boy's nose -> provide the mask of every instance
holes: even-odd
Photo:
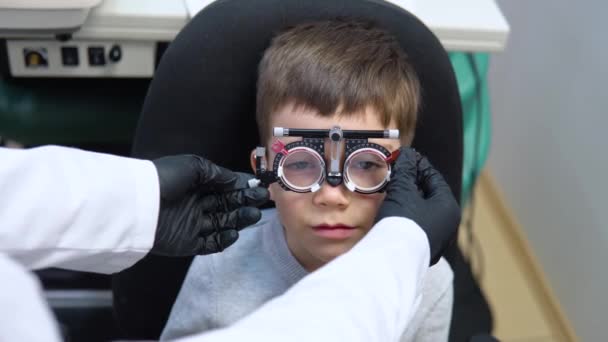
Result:
[[[331,185],[326,182],[324,182],[319,190],[313,194],[313,204],[324,207],[334,207],[343,208],[348,206],[349,202],[348,189],[344,185],[334,186]]]

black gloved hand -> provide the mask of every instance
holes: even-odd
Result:
[[[455,240],[460,222],[461,216],[460,209],[448,185],[441,174],[433,168],[426,157],[421,157],[413,148],[401,148],[400,155],[396,161],[390,183],[387,188],[387,195],[379,211],[376,222],[385,217],[396,216],[409,218],[417,223],[427,235],[430,246],[431,265],[435,264],[441,257],[448,246]]]
[[[249,189],[246,182],[254,176],[234,172],[216,165],[206,159],[193,155],[179,155],[160,158],[153,161],[159,177],[161,201],[155,240],[150,253],[168,256],[189,256],[219,252],[237,241],[239,230],[257,222],[261,217],[261,211],[256,207],[266,202],[270,198],[267,189],[260,187]]]

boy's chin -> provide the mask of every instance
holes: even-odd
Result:
[[[323,262],[328,263],[336,258],[341,255],[347,252],[352,248],[354,244],[343,244],[336,246],[328,246],[322,250],[318,251],[317,255],[318,259],[322,260]]]

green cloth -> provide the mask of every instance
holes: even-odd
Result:
[[[449,54],[456,76],[463,109],[463,122],[464,148],[462,182],[462,193],[461,198],[463,207],[468,203],[477,178],[487,159],[491,142],[491,118],[489,94],[487,84],[487,75],[489,63],[489,55],[485,53],[473,53],[451,52]]]

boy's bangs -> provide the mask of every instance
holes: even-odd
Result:
[[[416,75],[396,40],[389,34],[367,23],[349,22],[321,22],[308,24],[293,28],[276,37],[262,59],[259,68],[257,103],[257,117],[261,138],[267,141],[271,116],[287,105],[309,109],[324,117],[336,115],[349,116],[361,115],[369,108],[374,109],[379,116],[380,121],[386,128],[393,121],[402,132],[402,141],[408,144],[413,137],[419,98],[419,85]]]

